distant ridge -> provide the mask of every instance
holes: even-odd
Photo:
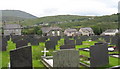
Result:
[[[2,11],[2,20],[4,21],[8,21],[6,22],[11,21],[18,21],[28,19],[33,19],[37,18],[37,17],[26,12],[18,10],[1,10],[0,11]]]

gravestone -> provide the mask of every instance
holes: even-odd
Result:
[[[90,37],[88,36],[82,36],[79,38],[83,41],[85,41]]]
[[[111,39],[111,43],[112,45],[116,45],[117,43],[118,36],[117,38],[117,36],[113,36]]]
[[[102,36],[107,43],[111,42],[110,41],[111,36]]]
[[[66,50],[62,50],[54,52],[53,57],[53,67],[79,67],[79,52],[75,50],[71,49],[68,50],[67,48]]]
[[[80,39],[76,39],[76,45],[82,45],[82,40]]]
[[[41,37],[40,39],[39,37],[39,42],[44,42],[49,38],[45,37]]]
[[[22,38],[23,37],[19,35],[18,37],[18,35],[14,35],[13,37],[12,35],[12,40],[15,44],[18,40],[21,40]]]
[[[35,38],[30,38],[30,41],[31,45],[39,45],[39,39]]]
[[[27,46],[27,47],[18,48],[18,49],[10,51],[10,69],[15,69],[17,68],[20,69],[18,68],[25,69],[23,68],[28,69],[32,69],[32,51],[31,46]]]
[[[108,50],[108,49],[107,45],[108,47],[107,43],[103,43],[105,44],[98,44],[90,47],[90,66],[93,67],[101,67],[105,65],[109,64]]]
[[[67,44],[71,45],[75,45],[75,40],[64,40],[64,42],[65,46]]]
[[[23,47],[23,46],[27,46],[28,44],[26,40],[18,40],[16,43],[16,48]]]
[[[75,49],[75,45],[67,44],[68,45],[64,45],[60,46],[60,49]]]
[[[53,49],[54,51],[55,49],[56,43],[55,43],[52,41],[47,41],[46,43],[45,41],[45,46],[47,50]]]
[[[7,44],[8,46],[7,42],[7,39],[3,37],[2,38],[2,51],[6,51],[7,49]]]

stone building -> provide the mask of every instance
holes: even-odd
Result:
[[[17,24],[6,24],[4,25],[3,26],[3,31],[4,35],[21,35],[21,31],[22,29],[21,25]]]

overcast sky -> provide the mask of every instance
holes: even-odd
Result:
[[[90,15],[94,16],[95,14],[95,16],[108,15],[113,14],[118,12],[118,4],[119,0],[0,0],[0,10],[21,10],[29,13],[39,17],[47,16],[58,15],[64,15],[68,14],[73,15],[86,15],[84,16]]]

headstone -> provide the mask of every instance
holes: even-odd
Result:
[[[93,67],[101,67],[105,65],[109,64],[108,50],[108,49],[107,45],[108,47],[107,43],[103,43],[105,44],[98,44],[90,47],[90,66]]]
[[[82,45],[82,40],[80,39],[76,39],[76,45]]]
[[[39,45],[39,39],[35,38],[31,38],[30,41],[31,45]]]
[[[27,46],[28,44],[26,40],[18,40],[16,43],[16,48],[23,47],[23,46]]]
[[[3,37],[2,38],[2,51],[6,51],[7,49],[7,44],[8,46],[7,42],[7,39]]]
[[[18,49],[10,51],[10,69],[22,68],[25,69],[23,68],[28,69],[32,69],[32,51],[31,46],[27,46],[27,47],[18,48]]]
[[[79,67],[79,52],[75,50],[69,49],[70,50],[65,49],[67,50],[62,50],[54,52],[53,57],[53,67]]]
[[[71,45],[75,45],[75,40],[64,40],[64,42],[65,46],[67,44]]]
[[[52,41],[47,41],[46,43],[45,41],[45,46],[47,50],[53,49],[54,51],[55,49],[56,43],[55,43]]]
[[[68,45],[64,45],[60,46],[60,49],[75,49],[75,45],[67,44]]]
[[[41,37],[40,39],[39,37],[39,42],[44,42],[49,38],[45,37]]]

